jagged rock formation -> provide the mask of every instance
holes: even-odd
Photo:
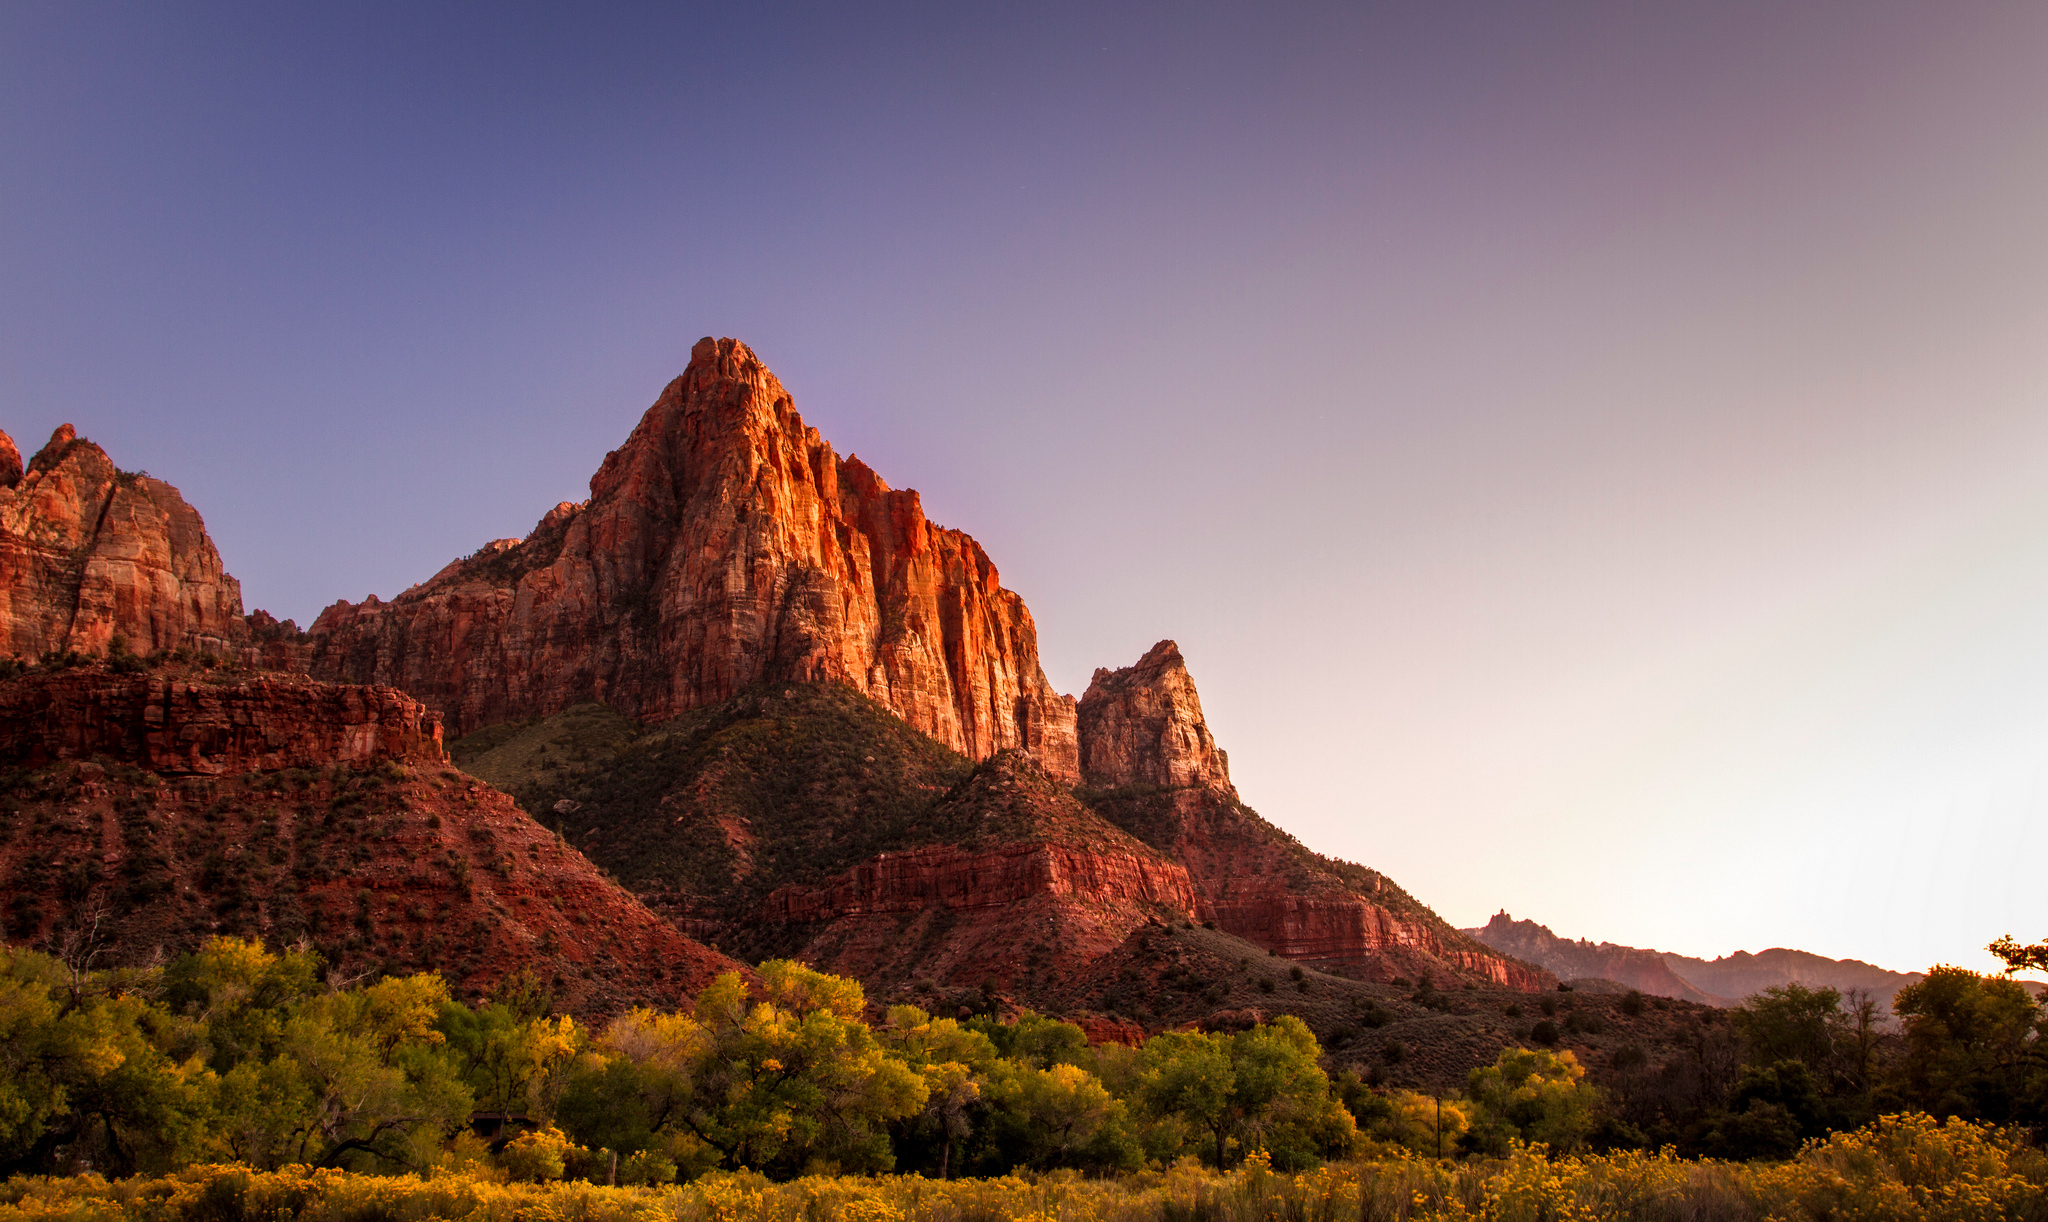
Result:
[[[8,940],[103,963],[136,964],[191,948],[212,932],[262,937],[276,946],[310,939],[339,970],[438,970],[472,996],[517,970],[531,970],[569,1007],[585,1014],[608,1014],[633,1004],[675,1005],[719,971],[737,967],[662,921],[500,793],[448,766],[433,718],[415,702],[387,689],[340,688],[297,680],[211,681],[208,675],[126,676],[90,668],[16,678],[0,686],[0,919]]]
[[[1467,932],[1488,945],[1536,963],[1569,978],[1612,980],[1649,994],[1727,1007],[1767,988],[1790,984],[1868,993],[1885,1014],[1896,991],[1924,979],[1924,974],[1895,972],[1857,960],[1839,960],[1793,949],[1775,948],[1757,953],[1739,952],[1712,960],[1614,944],[1562,938],[1530,919],[1516,921],[1503,910],[1483,928]]]
[[[328,685],[291,675],[232,677],[203,672],[189,679],[160,674],[123,675],[85,668],[0,683],[0,760],[34,768],[60,760],[106,757],[125,761],[164,776],[217,775],[340,764],[362,768],[388,759],[445,764],[439,721],[420,704],[395,689]]]
[[[1611,944],[1557,938],[1549,929],[1530,920],[1516,921],[1502,910],[1482,928],[1465,931],[1488,946],[1551,970],[1564,980],[1610,980],[1647,994],[1709,1005],[1728,1005],[1728,1000],[1699,989],[1677,974],[1658,952]]]
[[[169,483],[118,470],[100,448],[65,424],[23,468],[12,439],[0,432],[0,651],[29,660],[55,652],[107,653],[118,637],[126,649],[138,654],[186,646],[226,655],[247,638],[238,581],[227,575],[199,516]]]
[[[596,700],[650,723],[720,702],[757,682],[835,681],[867,694],[940,742],[974,759],[1021,748],[1064,779],[1078,776],[1072,699],[1054,693],[1039,667],[1032,617],[970,536],[929,523],[915,491],[894,491],[856,458],[842,458],[798,415],[787,392],[744,344],[708,339],[592,479],[589,500],[552,509],[526,539],[499,541],[388,602],[337,603],[312,625],[311,669],[319,678],[399,686],[441,713],[456,734]]]
[[[1206,726],[1196,690],[1175,642],[1161,641],[1131,668],[1097,671],[1079,706],[1080,753],[1091,806],[1186,867],[1195,888],[1199,912],[1219,928],[1289,958],[1380,980],[1426,976],[1476,980],[1516,989],[1543,988],[1555,982],[1547,973],[1494,952],[1451,927],[1377,871],[1316,855],[1242,804],[1228,778],[1227,759]]]
[[[1198,695],[1175,641],[1163,639],[1131,667],[1116,671],[1099,668],[1078,708],[1078,732],[1082,774],[1089,785],[1105,788],[1145,785],[1215,789],[1236,796],[1228,775],[1226,754],[1217,746],[1205,722]]]

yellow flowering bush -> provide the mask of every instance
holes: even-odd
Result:
[[[1809,1145],[1789,1162],[1748,1164],[1678,1158],[1670,1152],[1554,1157],[1540,1145],[1517,1145],[1503,1158],[1450,1162],[1404,1156],[1330,1164],[1299,1174],[1280,1173],[1256,1153],[1226,1175],[1190,1160],[1112,1178],[1089,1179],[1071,1171],[946,1181],[910,1176],[809,1176],[778,1183],[754,1173],[711,1173],[692,1183],[612,1188],[577,1181],[511,1182],[448,1168],[429,1176],[379,1176],[297,1167],[265,1172],[238,1165],[195,1166],[167,1176],[124,1179],[19,1177],[0,1183],[0,1222],[863,1222],[1394,1222],[1411,1219],[1484,1219],[1502,1222],[1573,1222],[1725,1219],[1738,1222],[2048,1222],[2048,1157],[2016,1134],[1969,1122],[1904,1114]]]

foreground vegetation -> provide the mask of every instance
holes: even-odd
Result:
[[[431,972],[351,984],[323,980],[319,957],[222,936],[160,968],[90,972],[26,950],[0,951],[0,1172],[0,1219],[401,1222],[430,1218],[820,1222],[1327,1222],[1404,1218],[2048,1219],[2048,1157],[2033,1142],[2044,1095],[2043,1020],[2032,999],[2010,982],[1944,967],[1895,999],[1905,1025],[1897,1062],[1875,1069],[1869,1010],[1797,985],[1765,992],[1734,1015],[1749,1057],[1705,1134],[1751,1162],[1651,1150],[1627,1118],[1628,1098],[1592,1086],[1571,1052],[1511,1047],[1441,1099],[1326,1074],[1315,1036],[1291,1016],[1230,1032],[1166,1031],[1135,1047],[1088,1044],[1078,1026],[1034,1015],[946,1019],[906,1005],[871,1011],[858,983],[778,960],[716,980],[681,1013],[637,1009],[595,1027],[555,1012],[531,979],[514,979],[491,1001],[466,1006]]]
[[[1985,1125],[1895,1117],[1808,1146],[1789,1163],[1691,1161],[1642,1152],[1550,1159],[1541,1147],[1518,1146],[1503,1158],[1452,1163],[1398,1157],[1330,1164],[1300,1175],[1277,1173],[1257,1154],[1225,1174],[1184,1159],[1168,1169],[1097,1180],[1066,1172],[948,1181],[912,1177],[804,1177],[779,1184],[755,1173],[713,1173],[684,1186],[621,1188],[579,1183],[511,1183],[504,1172],[450,1157],[422,1176],[386,1177],[299,1168],[264,1173],[239,1167],[199,1166],[165,1177],[110,1182],[96,1175],[57,1179],[18,1177],[0,1185],[0,1222],[257,1222],[425,1222],[429,1219],[557,1222],[1134,1222],[1374,1222],[1404,1218],[1565,1219],[1916,1219],[1980,1222],[2048,1219],[2048,1162],[2039,1151]]]

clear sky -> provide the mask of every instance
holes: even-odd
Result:
[[[782,376],[809,421],[984,545],[1036,614],[1047,671],[1064,691],[1169,635],[1181,643],[1246,800],[1315,847],[1380,867],[1460,925],[1504,908],[1573,935],[1708,955],[1781,944],[1913,970],[1941,960],[1988,968],[1988,940],[2048,927],[2048,59],[2048,5],[1951,3],[701,6],[35,4],[0,5],[0,423],[30,450],[64,420],[198,505],[250,605],[307,622],[334,598],[388,595],[572,499],[704,334],[742,337]]]

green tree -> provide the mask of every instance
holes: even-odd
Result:
[[[1960,967],[1937,966],[1921,982],[1898,991],[1893,1008],[1905,1027],[1905,1048],[1899,1084],[1907,1102],[1940,1117],[1957,1116],[2001,1122],[2033,1119],[2039,1112],[2043,1073],[2038,1051],[2048,1033],[2032,996],[2014,980],[1984,976]]]
[[[1433,1159],[1456,1153],[1471,1125],[1471,1106],[1464,1101],[1397,1089],[1383,1092],[1366,1090],[1355,1097],[1352,1108],[1366,1138],[1397,1146],[1420,1158]]]
[[[950,1177],[955,1146],[973,1133],[975,1114],[983,1100],[987,1078],[1002,1061],[981,1019],[964,1026],[953,1019],[936,1018],[916,1006],[891,1006],[876,1034],[891,1056],[919,1072],[928,1091],[922,1112],[898,1124],[895,1144],[899,1158],[907,1146],[938,1146],[937,1171],[941,1180]]]
[[[1987,949],[2007,964],[2007,974],[2023,971],[2032,971],[2048,973],[2048,939],[2029,945],[2019,944],[2008,934],[1990,944]]]
[[[998,1152],[1003,1171],[1018,1164],[1036,1169],[1080,1167],[1101,1170],[1134,1168],[1141,1160],[1127,1127],[1125,1103],[1117,1099],[1089,1072],[1073,1064],[1055,1064],[1045,1069],[1006,1059],[990,1075],[985,1090],[991,1109],[991,1148]]]
[[[0,949],[0,1120],[0,1170],[49,1170],[67,1152],[113,1173],[165,1170],[207,1153],[212,1146],[208,1128],[218,1079],[206,1065],[193,1028],[151,1001],[119,987],[118,978],[74,974],[54,959],[24,950]]]
[[[1305,1025],[1291,1015],[1235,1034],[1167,1033],[1148,1039],[1142,1050],[1138,1098],[1152,1115],[1174,1115],[1209,1137],[1218,1167],[1226,1166],[1230,1141],[1271,1152],[1278,1166],[1302,1165],[1347,1149],[1356,1136],[1355,1122],[1330,1091],[1329,1079],[1317,1062],[1321,1050]]]
[[[1468,1096],[1477,1110],[1469,1143],[1489,1153],[1504,1153],[1511,1138],[1542,1143],[1557,1153],[1571,1153],[1581,1148],[1596,1124],[1600,1098],[1598,1089],[1583,1080],[1585,1072],[1573,1053],[1510,1048],[1503,1051],[1494,1064],[1473,1070],[1468,1078]]]
[[[769,961],[759,968],[764,1001],[750,1001],[745,983],[733,972],[719,977],[698,996],[693,1017],[705,1033],[690,1069],[691,1092],[673,1122],[712,1148],[726,1167],[792,1172],[815,1166],[855,1171],[887,1171],[894,1163],[884,1125],[919,1113],[930,1089],[918,1071],[888,1055],[861,1017],[865,1003],[859,984],[785,961]]]
[[[221,1127],[237,1158],[263,1167],[294,1163],[380,1170],[426,1168],[445,1139],[468,1122],[474,1098],[443,1048],[445,1037],[436,1026],[449,999],[445,980],[431,973],[381,980],[362,989],[319,994],[288,1010],[273,1058],[243,1061],[222,1078]]]
[[[476,1108],[505,1118],[521,1114],[540,1124],[551,1123],[567,1069],[587,1042],[587,1035],[570,1016],[524,1016],[511,1005],[494,1001],[473,1009],[451,1001],[443,1004],[436,1025],[461,1077],[474,1095]]]

